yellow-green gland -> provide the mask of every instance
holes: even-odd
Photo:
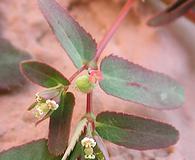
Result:
[[[93,152],[93,148],[89,147],[87,148],[85,148],[84,151],[85,155],[93,155],[94,151]]]
[[[94,89],[95,85],[95,84],[89,81],[89,76],[88,75],[84,75],[79,77],[76,79],[76,86],[81,92],[85,93],[89,93]]]

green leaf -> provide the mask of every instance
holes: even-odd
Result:
[[[59,160],[62,158],[60,157],[55,157],[51,155],[48,151],[47,145],[47,141],[45,139],[41,139],[43,140],[34,141],[30,143],[22,145],[22,146],[15,147],[1,153],[0,154],[0,160]]]
[[[83,64],[87,64],[88,63],[94,58],[96,51],[96,44],[95,42],[89,34],[71,17],[67,11],[63,8],[54,0],[39,0],[39,5],[44,15],[51,27],[58,39],[62,46],[65,50],[77,68],[81,68]]]
[[[140,66],[123,59],[116,56],[110,55],[102,60],[101,65],[101,70],[103,74],[103,79],[100,83],[100,87],[108,94],[122,99],[139,103],[158,109],[170,109],[179,107],[183,104],[184,98],[184,92],[182,87],[174,80],[165,75],[146,69]]]
[[[8,40],[1,38],[0,39],[0,93],[11,91],[23,86],[25,82],[25,80],[20,72],[19,67],[19,63],[24,60],[29,59],[32,57],[27,53],[18,49],[11,44]]]
[[[178,141],[179,134],[177,130],[173,127],[167,124],[148,119],[143,118],[131,115],[123,114],[124,113],[106,112],[102,112],[97,116],[96,123],[96,130],[102,138],[103,138],[111,142],[128,148],[142,150],[153,149],[157,149],[167,147],[174,144]]]
[[[54,87],[60,84],[64,85],[65,86],[69,85],[70,83],[62,74],[55,69],[48,65],[44,63],[36,61],[23,61],[25,62],[21,63],[21,70],[24,75],[30,80],[35,83],[41,86],[48,88]]]
[[[50,153],[54,154],[55,155],[59,155],[63,154],[68,145],[68,141],[70,132],[71,122],[73,110],[75,103],[75,98],[73,94],[69,92],[67,93],[62,93],[61,97],[60,104],[59,108],[55,111],[53,113],[50,117],[49,130],[48,146]]]
[[[68,147],[66,151],[65,152],[64,156],[63,156],[62,160],[66,160],[69,155],[70,155],[73,150],[74,150],[75,146],[84,130],[87,125],[88,121],[87,118],[83,118],[78,124],[73,135],[71,139]]]
[[[81,156],[84,157],[83,154],[83,148],[80,142],[77,142],[74,148],[66,160],[75,160],[79,157]]]

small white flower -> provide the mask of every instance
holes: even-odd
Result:
[[[48,113],[49,110],[47,105],[48,104],[39,102],[35,107],[34,113],[35,117],[40,118],[44,116],[44,115]]]
[[[37,109],[36,107],[34,111],[33,112],[34,116],[37,118],[39,118],[43,116],[44,114],[44,113],[41,109],[37,107]]]
[[[53,100],[46,100],[46,103],[49,109],[54,110],[55,110],[60,106]]]
[[[87,147],[93,147],[93,149],[96,145],[96,143],[94,139],[93,138],[85,137],[81,142],[82,146]]]
[[[87,159],[95,159],[94,150],[93,149],[96,145],[96,143],[94,139],[93,138],[85,137],[86,138],[82,139],[81,143],[84,148],[84,152],[86,160]]]
[[[42,101],[44,99],[40,96],[39,95],[37,92],[35,95],[36,102],[38,102],[38,103]]]
[[[95,159],[95,155],[91,154],[92,155],[85,155],[85,158],[88,159]]]
[[[52,110],[52,111],[57,109],[59,106],[54,100],[48,100],[44,101],[40,100],[42,101],[37,100],[37,103],[35,107],[34,108],[34,113],[35,117],[40,118],[44,116],[50,111]],[[37,99],[39,98],[37,95]]]
[[[43,115],[44,113],[40,108],[36,108],[36,111],[40,114],[38,115]]]
[[[38,109],[34,111],[34,115],[37,119],[38,118],[42,117],[44,113],[40,110],[38,110]]]
[[[35,95],[35,101],[28,109],[29,111],[32,110],[35,117],[39,119],[41,119],[35,124],[37,124],[49,117],[54,111],[58,109],[59,105],[57,102],[60,102],[61,92],[64,87],[61,85],[57,86],[37,93]],[[55,100],[55,101],[53,100],[54,98]]]

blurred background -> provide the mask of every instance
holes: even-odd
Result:
[[[195,160],[195,143],[194,139],[195,131],[195,110],[194,106],[195,102],[195,47],[194,43],[195,37],[195,26],[193,22],[193,16],[189,15],[193,10],[185,11],[185,16],[181,16],[170,23],[156,27],[148,26],[148,20],[156,15],[165,8],[167,4],[175,1],[145,0],[145,2],[137,0],[129,14],[103,53],[101,58],[112,53],[126,58],[133,62],[153,70],[167,74],[178,81],[184,86],[186,99],[183,107],[177,110],[161,111],[146,108],[140,105],[124,101],[107,95],[97,87],[94,94],[93,105],[95,113],[102,111],[117,111],[144,116],[172,124],[180,131],[180,140],[176,145],[167,149],[140,152],[138,151],[130,150],[107,143],[112,160],[117,160],[121,159],[128,160]],[[22,144],[40,138],[47,137],[48,129],[48,121],[45,121],[35,128],[34,124],[36,120],[32,114],[26,110],[34,100],[34,96],[36,92],[43,90],[43,88],[26,81],[19,71],[18,65],[21,60],[32,58],[49,64],[61,71],[66,77],[70,77],[76,70],[66,54],[60,46],[39,9],[36,0],[0,0],[0,102],[0,152],[13,146]],[[114,20],[119,12],[125,0],[59,0],[58,2],[69,10],[70,14],[99,42]],[[81,94],[76,91],[76,105],[72,123],[72,129],[81,117],[85,110],[85,95]]]

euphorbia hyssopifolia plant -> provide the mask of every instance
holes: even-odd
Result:
[[[55,69],[48,65],[37,61],[24,61],[21,65],[21,69],[24,75],[33,82],[48,89],[36,94],[36,98],[35,103],[28,109],[33,111],[38,120],[37,124],[47,118],[50,118],[49,126],[48,147],[49,153],[45,147],[45,140],[36,141],[32,143],[25,145],[19,149],[25,160],[29,160],[29,154],[22,152],[28,152],[32,153],[40,148],[33,156],[36,160],[57,159],[67,160],[84,159],[109,160],[109,155],[101,138],[118,145],[133,149],[143,150],[164,148],[177,143],[179,133],[175,128],[170,125],[149,119],[122,113],[108,111],[100,113],[96,115],[93,113],[91,101],[92,97],[92,93],[98,82],[103,91],[110,95],[126,100],[142,104],[157,109],[171,109],[179,107],[182,105],[184,98],[182,87],[174,80],[165,75],[151,71],[129,61],[114,55],[109,55],[102,60],[99,67],[97,64],[101,53],[112,36],[132,6],[133,0],[128,0],[122,9],[118,17],[99,45],[97,45],[94,39],[68,14],[67,10],[63,9],[55,0],[38,0],[40,7],[44,15],[62,46],[78,70],[68,79]],[[86,96],[86,113],[78,123],[74,133],[69,140],[70,125],[75,101],[74,93],[69,92],[69,85],[73,85]],[[1,156],[9,157],[8,151]],[[12,155],[16,152],[13,148]],[[87,72],[82,73],[85,69]]]

